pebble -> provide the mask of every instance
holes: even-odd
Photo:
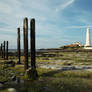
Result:
[[[15,88],[8,88],[8,92],[17,92]]]

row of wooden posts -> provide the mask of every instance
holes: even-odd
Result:
[[[0,55],[2,59],[4,59],[8,60],[8,41],[3,41],[5,42],[1,43],[0,50]]]
[[[31,67],[29,67],[28,57],[29,56],[28,53],[29,52],[28,49],[28,32],[29,34],[28,29],[29,31],[28,22],[28,18],[26,18],[24,19],[23,28],[23,36],[24,50],[24,69],[27,70],[28,68],[32,69],[29,71],[35,75],[37,75],[36,66],[36,57],[35,52],[36,54],[35,45],[35,19],[34,18],[30,20],[30,49],[31,63],[30,61]],[[21,51],[20,48],[21,50],[20,45],[21,41],[20,40],[20,28],[17,29],[17,33],[18,37],[17,35],[18,39],[17,37],[17,43],[18,57],[18,62],[16,63],[21,64],[21,58],[20,60],[21,55]]]
[[[29,52],[28,49],[28,29],[29,31],[28,22],[28,18],[26,18],[24,19],[23,28],[23,36],[24,50],[24,69],[29,73],[27,74],[31,77],[37,77],[38,75],[36,69],[36,57],[35,52],[36,54],[35,41],[35,19],[34,18],[30,20],[30,54],[31,58],[30,56],[31,60],[31,63],[30,61],[31,66],[29,68],[28,55],[29,57],[28,52]],[[18,56],[18,60],[17,64],[21,64],[22,63],[21,60],[21,46],[20,35],[21,37],[20,32],[20,28],[17,28],[17,53],[18,51],[17,56]],[[8,61],[8,41],[4,41],[2,44],[1,42],[0,51],[1,56],[3,59],[7,59]]]

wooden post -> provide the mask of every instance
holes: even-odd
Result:
[[[1,55],[1,45],[0,47],[0,57]]]
[[[20,49],[20,28],[18,28],[17,31],[18,38],[17,39],[17,48],[18,56],[18,60],[17,64],[21,64],[20,59],[20,55],[21,57],[20,52],[21,52]]]
[[[0,47],[0,57],[1,55],[1,45]]]
[[[6,58],[8,61],[8,41],[6,41]]]
[[[31,38],[31,66],[32,68],[36,68],[35,62],[36,64],[36,60],[35,56],[36,58],[35,51],[35,19],[32,19],[30,24],[31,28],[30,32],[31,31],[30,33],[32,34],[30,34]]]
[[[31,48],[31,68],[27,70],[27,75],[28,73],[29,78],[36,79],[37,79],[38,75],[36,68],[36,61],[35,48],[35,19],[32,19],[30,22],[30,38],[31,42],[30,40],[31,44],[30,42]]]
[[[1,56],[3,59],[3,44],[1,42]]]
[[[5,42],[4,40],[4,51],[3,56],[4,54],[4,60],[5,58],[5,45],[6,47]]]
[[[0,45],[0,55],[2,58],[2,50]]]
[[[26,17],[24,20],[23,30],[24,34],[24,68],[25,70],[28,69],[28,19]]]

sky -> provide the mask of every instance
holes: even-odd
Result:
[[[0,42],[1,44],[4,40],[8,40],[9,42],[9,48],[17,48],[17,28],[20,27],[21,31],[21,48],[23,48],[23,19],[26,17],[28,17],[29,21],[29,23],[32,18],[35,18],[36,22],[36,48],[57,48],[64,45],[71,44],[77,41],[78,42],[82,43],[80,44],[85,44],[86,35],[86,31],[87,27],[90,27],[90,35],[92,35],[92,31],[91,33],[92,27],[92,5],[92,0],[0,0]],[[29,43],[30,45],[30,40]],[[30,26],[29,27],[30,29]],[[92,37],[91,38],[92,40]]]

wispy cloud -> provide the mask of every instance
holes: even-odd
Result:
[[[79,36],[75,34],[74,36],[72,33],[72,32],[75,32],[71,30],[81,30],[77,28],[84,28],[89,27],[85,25],[89,25],[90,28],[91,26],[91,21],[90,19],[92,15],[88,11],[86,12],[82,10],[82,11],[77,8],[82,6],[74,6],[75,1],[84,1],[82,0],[1,0],[0,5],[0,41],[3,40],[9,40],[10,42],[10,46],[12,46],[16,47],[17,31],[17,27],[21,27],[21,32],[23,35],[23,30],[22,29],[23,25],[23,21],[24,17],[28,17],[29,19],[34,17],[36,20],[36,32],[37,48],[52,47],[59,47],[60,45],[67,44],[74,41],[75,40],[79,40],[80,38],[80,34]],[[23,48],[23,36],[22,34],[21,37],[21,45]],[[83,25],[85,26],[78,26],[76,25]],[[74,38],[77,36],[78,36],[78,38]],[[68,6],[72,6],[72,10],[71,7]],[[73,25],[74,25],[76,26],[72,26]],[[66,40],[68,39],[69,41]]]
[[[67,28],[71,28],[78,29],[83,28],[88,28],[88,27],[92,28],[92,26],[90,25],[86,26],[71,26]]]
[[[58,12],[66,8],[75,2],[75,0],[66,0],[60,4],[56,9],[57,13]]]

